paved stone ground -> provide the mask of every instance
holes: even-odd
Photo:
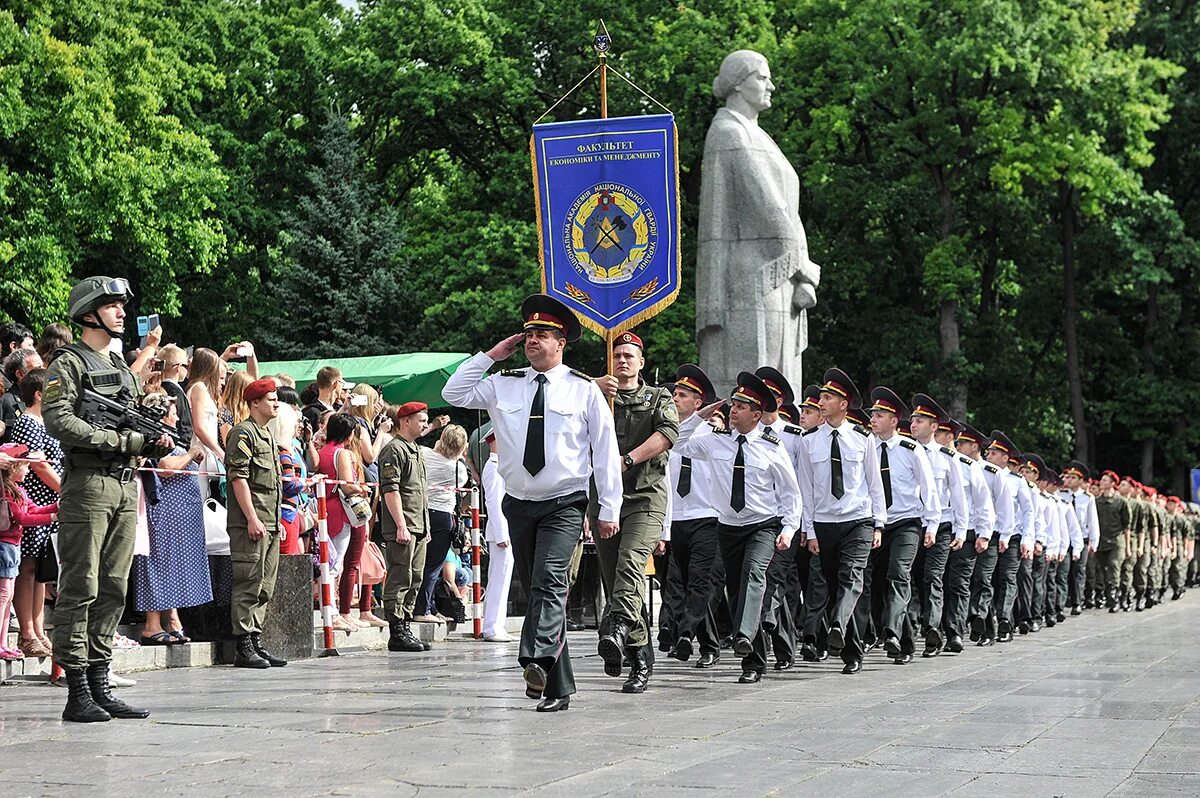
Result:
[[[207,668],[141,674],[139,686],[121,691],[125,698],[153,708],[152,719],[85,726],[63,725],[58,719],[64,694],[60,688],[27,684],[0,688],[0,781],[7,795],[323,795],[458,796],[482,794],[695,796],[718,791],[731,795],[1200,796],[1200,640],[1194,632],[1200,616],[1200,592],[1142,614],[1091,613],[1013,643],[898,667],[873,654],[861,675],[845,678],[832,663],[769,674],[759,686],[738,686],[732,657],[710,672],[663,660],[647,695],[622,696],[617,680],[606,678],[594,650],[595,632],[572,634],[580,691],[568,713],[538,715],[524,695],[513,646],[450,641],[423,655],[368,653],[304,662],[266,673]]]

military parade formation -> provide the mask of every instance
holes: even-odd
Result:
[[[703,369],[681,364],[670,386],[652,387],[641,376],[646,342],[629,331],[613,340],[613,374],[595,379],[562,364],[566,345],[581,335],[574,313],[552,297],[534,294],[522,306],[524,329],[463,363],[442,393],[451,405],[488,410],[493,422],[505,513],[518,567],[530,596],[518,654],[528,695],[543,713],[566,710],[575,688],[567,646],[567,604],[572,557],[589,529],[596,542],[607,603],[596,647],[607,675],[624,679],[622,692],[643,693],[655,669],[644,570],[651,553],[670,551],[657,638],[659,652],[700,669],[716,669],[728,648],[740,661],[739,684],[758,683],[766,673],[837,657],[845,675],[858,674],[871,652],[896,665],[1013,641],[1091,610],[1140,612],[1181,596],[1198,578],[1193,549],[1200,523],[1195,506],[1125,476],[1075,461],[1054,469],[1040,454],[1019,448],[1005,431],[957,420],[926,392],[905,400],[885,385],[863,394],[849,375],[835,367],[799,393],[771,366],[741,372],[729,397],[720,396]],[[487,373],[522,347],[531,367]]]

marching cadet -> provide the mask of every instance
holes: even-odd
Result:
[[[815,647],[822,619],[828,622],[827,643],[829,651],[841,653],[844,675],[861,672],[863,651],[860,632],[854,620],[854,610],[862,590],[864,569],[871,549],[878,547],[888,518],[877,454],[868,429],[845,423],[848,409],[861,405],[861,394],[847,375],[837,367],[826,370],[819,400],[824,423],[804,434],[799,463],[799,480],[807,511],[804,517],[805,543],[811,555],[809,585],[811,594],[805,614],[805,645]]]
[[[647,386],[640,375],[644,365],[644,341],[632,332],[623,332],[615,339],[613,347],[614,379],[604,378],[599,382],[602,391],[612,397],[615,430],[624,478],[619,531],[612,535],[598,534],[595,541],[608,606],[600,624],[600,637],[597,648],[608,676],[621,677],[623,659],[630,661],[630,671],[621,692],[638,695],[645,690],[653,669],[653,655],[645,597],[646,588],[645,567],[664,532],[668,501],[666,475],[669,450],[678,435],[678,416],[668,388]],[[597,529],[601,506],[595,499],[589,504],[589,522]]]
[[[946,632],[946,649],[952,653],[961,653],[964,647],[963,639],[968,630],[972,580],[979,555],[987,553],[996,531],[996,513],[992,494],[984,475],[982,464],[958,450],[954,458],[961,475],[968,507],[969,517],[967,536],[962,547],[950,553],[947,564],[945,583],[946,599],[943,626]],[[957,445],[959,435],[965,428],[962,423],[951,419],[939,426],[935,438],[944,445]]]
[[[1078,460],[1072,460],[1061,475],[1065,486],[1058,495],[1070,503],[1085,539],[1079,551],[1072,545],[1068,588],[1072,616],[1081,614],[1080,606],[1089,603],[1084,600],[1089,560],[1098,548],[1100,534],[1094,499],[1084,487],[1090,478],[1090,469]],[[1060,577],[1060,589],[1064,582]]]
[[[793,613],[797,634],[802,636],[805,616],[812,556],[802,540],[797,548],[795,573],[797,582],[791,590]],[[797,424],[803,433],[815,428],[821,424],[822,418],[819,402],[820,394],[820,386],[813,384],[804,387],[798,410],[799,414]],[[827,627],[823,619],[819,625],[816,638],[811,646],[801,646],[801,658],[807,662],[821,662],[828,658],[827,639]]]
[[[1111,614],[1117,612],[1120,603],[1121,577],[1124,563],[1132,545],[1132,513],[1129,501],[1117,493],[1116,489],[1121,481],[1115,471],[1104,470],[1100,478],[1100,494],[1094,500],[1099,532],[1099,541],[1096,555],[1099,579],[1102,586],[1104,604]]]
[[[1132,494],[1136,506],[1135,534],[1137,542],[1137,556],[1133,576],[1133,591],[1136,599],[1135,610],[1139,612],[1154,606],[1153,595],[1154,590],[1152,565],[1154,558],[1154,550],[1158,543],[1158,533],[1156,521],[1148,496],[1151,489],[1137,482]]]
[[[683,457],[674,447],[670,453],[668,480],[670,490],[674,490],[671,507],[671,558],[683,587],[683,611],[677,625],[675,643],[669,655],[682,662],[687,662],[698,645],[699,652],[696,668],[713,668],[720,659],[720,641],[713,610],[718,598],[714,567],[718,554],[718,511],[714,503],[720,490],[713,484],[712,464],[704,458]],[[694,364],[683,364],[675,373],[673,399],[681,424],[716,399],[715,389],[705,372]]]
[[[1014,532],[1015,506],[1012,481],[1006,469],[981,459],[983,449],[991,443],[980,431],[968,424],[963,423],[955,445],[960,454],[972,460],[973,466],[980,470],[987,485],[994,512],[995,534],[990,536],[985,548],[980,551],[977,536],[975,565],[970,577],[968,614],[967,623],[970,630],[970,640],[980,646],[989,646],[994,642],[996,633],[987,622],[992,612],[995,591],[993,578],[999,558],[1007,549]]]
[[[601,391],[591,378],[562,364],[566,344],[580,338],[580,324],[572,312],[554,297],[536,293],[522,303],[523,332],[503,338],[486,353],[479,353],[461,364],[443,389],[442,396],[450,405],[489,411],[496,434],[500,469],[507,491],[503,504],[518,569],[530,595],[518,653],[528,697],[540,700],[538,712],[567,711],[575,686],[566,637],[570,561],[579,539],[588,502],[589,475],[595,478],[599,508],[598,537],[611,538],[618,533],[622,499],[621,461],[611,413]],[[489,367],[512,356],[522,343],[531,368],[507,370],[485,379]]]
[[[1035,536],[1035,550],[1032,568],[1033,590],[1029,633],[1039,632],[1047,615],[1051,585],[1049,577],[1056,564],[1062,518],[1058,513],[1056,505],[1058,501],[1049,490],[1052,486],[1050,470],[1039,455],[1028,452],[1025,456],[1026,476],[1036,484],[1034,495],[1035,505],[1041,518],[1041,534]]]
[[[767,572],[766,593],[763,606],[763,628],[770,638],[775,670],[786,670],[793,666],[796,650],[795,618],[792,613],[792,603],[788,601],[788,586],[798,584],[796,573],[796,553],[801,545],[795,535],[788,551],[774,555]],[[789,382],[778,370],[765,366],[756,370],[755,375],[761,379],[775,397],[779,407],[775,412],[764,412],[760,422],[766,432],[780,438],[794,469],[800,445],[802,428],[781,422],[781,409],[794,401],[794,394]]]
[[[733,652],[743,659],[739,684],[757,683],[765,670],[766,645],[761,623],[767,569],[774,551],[786,551],[801,522],[802,502],[792,465],[778,437],[765,431],[760,422],[764,412],[774,412],[777,406],[774,395],[758,376],[741,371],[730,404],[728,430],[712,430],[703,419],[715,409],[715,404],[681,422],[676,449],[680,456],[707,460],[712,466],[718,513],[718,538],[725,570],[726,590],[733,617]]]
[[[1033,486],[1021,473],[1021,454],[1007,435],[1002,430],[993,430],[990,435],[992,442],[987,450],[986,456],[990,463],[1007,472],[1013,498],[1013,531],[1007,550],[1001,546],[994,579],[995,595],[996,641],[1001,643],[1012,642],[1017,623],[1027,615],[1031,600],[1028,593],[1021,597],[1022,590],[1031,590],[1030,566],[1032,560],[1037,519],[1033,498]]]
[[[1153,488],[1148,488],[1151,498],[1151,508],[1153,512],[1156,526],[1158,543],[1154,548],[1152,554],[1150,585],[1151,592],[1147,599],[1147,609],[1162,602],[1166,591],[1166,580],[1169,540],[1169,521],[1165,508],[1166,500],[1165,495]]]
[[[969,520],[961,470],[956,467],[954,451],[936,441],[935,434],[939,425],[949,421],[949,415],[927,394],[919,393],[912,396],[910,426],[914,440],[927,450],[937,492],[937,499],[941,512],[941,523],[935,536],[927,534],[914,562],[913,569],[919,581],[909,609],[914,625],[920,628],[926,642],[922,657],[934,657],[941,653],[944,643],[942,628],[944,605],[944,576],[950,551],[961,547],[966,538]]]
[[[1187,567],[1186,543],[1189,526],[1185,520],[1182,501],[1177,496],[1170,496],[1167,501],[1167,508],[1172,526],[1172,556],[1170,570],[1168,576],[1169,584],[1172,589],[1172,600],[1181,599],[1185,591],[1185,582]]]
[[[1020,472],[1029,484],[1033,513],[1033,532],[1030,543],[1031,552],[1027,561],[1023,561],[1021,569],[1018,573],[1018,606],[1017,621],[1020,634],[1035,633],[1041,629],[1040,617],[1044,611],[1045,595],[1044,585],[1046,540],[1049,533],[1049,504],[1037,483],[1046,467],[1039,455],[1024,452],[1021,456]]]
[[[912,593],[913,562],[925,536],[935,536],[940,525],[941,513],[927,451],[912,440],[899,435],[897,429],[900,418],[907,415],[908,409],[896,393],[885,386],[878,386],[871,391],[871,426],[878,445],[878,462],[887,518],[881,537],[880,548],[874,552],[873,564],[864,577],[864,598],[869,597],[870,611],[887,655],[897,664],[910,664],[915,652],[914,630],[908,611]],[[860,606],[867,603],[860,599]]]
[[[1055,574],[1054,600],[1052,608],[1055,621],[1060,623],[1066,620],[1065,610],[1068,599],[1071,565],[1081,557],[1081,552],[1088,547],[1087,538],[1080,524],[1079,519],[1063,490],[1064,483],[1060,475],[1052,473],[1052,487],[1056,489],[1053,495],[1058,501],[1058,510],[1061,517],[1058,564]]]
[[[1130,476],[1124,476],[1119,485],[1119,493],[1129,504],[1131,519],[1130,523],[1132,544],[1126,554],[1126,558],[1122,565],[1121,578],[1121,607],[1124,612],[1135,607],[1135,599],[1140,592],[1136,586],[1144,546],[1145,524],[1145,509],[1139,497],[1140,484]],[[1136,603],[1137,612],[1143,609],[1142,600],[1138,599]],[[1142,578],[1144,587],[1144,574]]]

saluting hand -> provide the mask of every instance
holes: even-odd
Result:
[[[697,413],[702,420],[707,420],[720,408],[723,403],[723,400],[715,402],[700,409]]]
[[[488,357],[495,361],[501,361],[506,360],[514,354],[525,337],[525,332],[520,332],[504,339],[497,343],[486,353]]]

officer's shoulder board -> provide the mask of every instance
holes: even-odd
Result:
[[[942,446],[940,449],[941,453],[952,458],[955,458],[955,453],[949,447]]]
[[[861,425],[855,425],[854,430],[864,436],[868,436],[872,433],[865,427]]]
[[[999,473],[999,469],[993,464],[989,463],[985,463],[983,467],[987,472],[994,474]]]
[[[585,373],[574,369],[570,369],[570,374],[589,382],[593,382],[594,381],[592,377]]]
[[[964,455],[958,455],[958,460],[962,463],[968,466],[973,465],[974,461],[970,458]]]
[[[731,429],[727,428],[713,428],[713,432],[716,434],[731,435]]]
[[[509,377],[524,377],[527,372],[523,369],[508,369],[500,372],[500,376]]]
[[[799,427],[791,425],[785,425],[782,429],[786,432],[793,435],[800,435],[804,434],[803,429]]]
[[[771,432],[764,432],[761,437],[765,441],[773,445],[778,445],[781,440]]]
[[[910,450],[916,450],[917,446],[915,442],[907,439],[902,439],[899,443],[900,447]]]
[[[807,436],[816,432],[820,427],[813,427],[801,433],[803,436]]]

